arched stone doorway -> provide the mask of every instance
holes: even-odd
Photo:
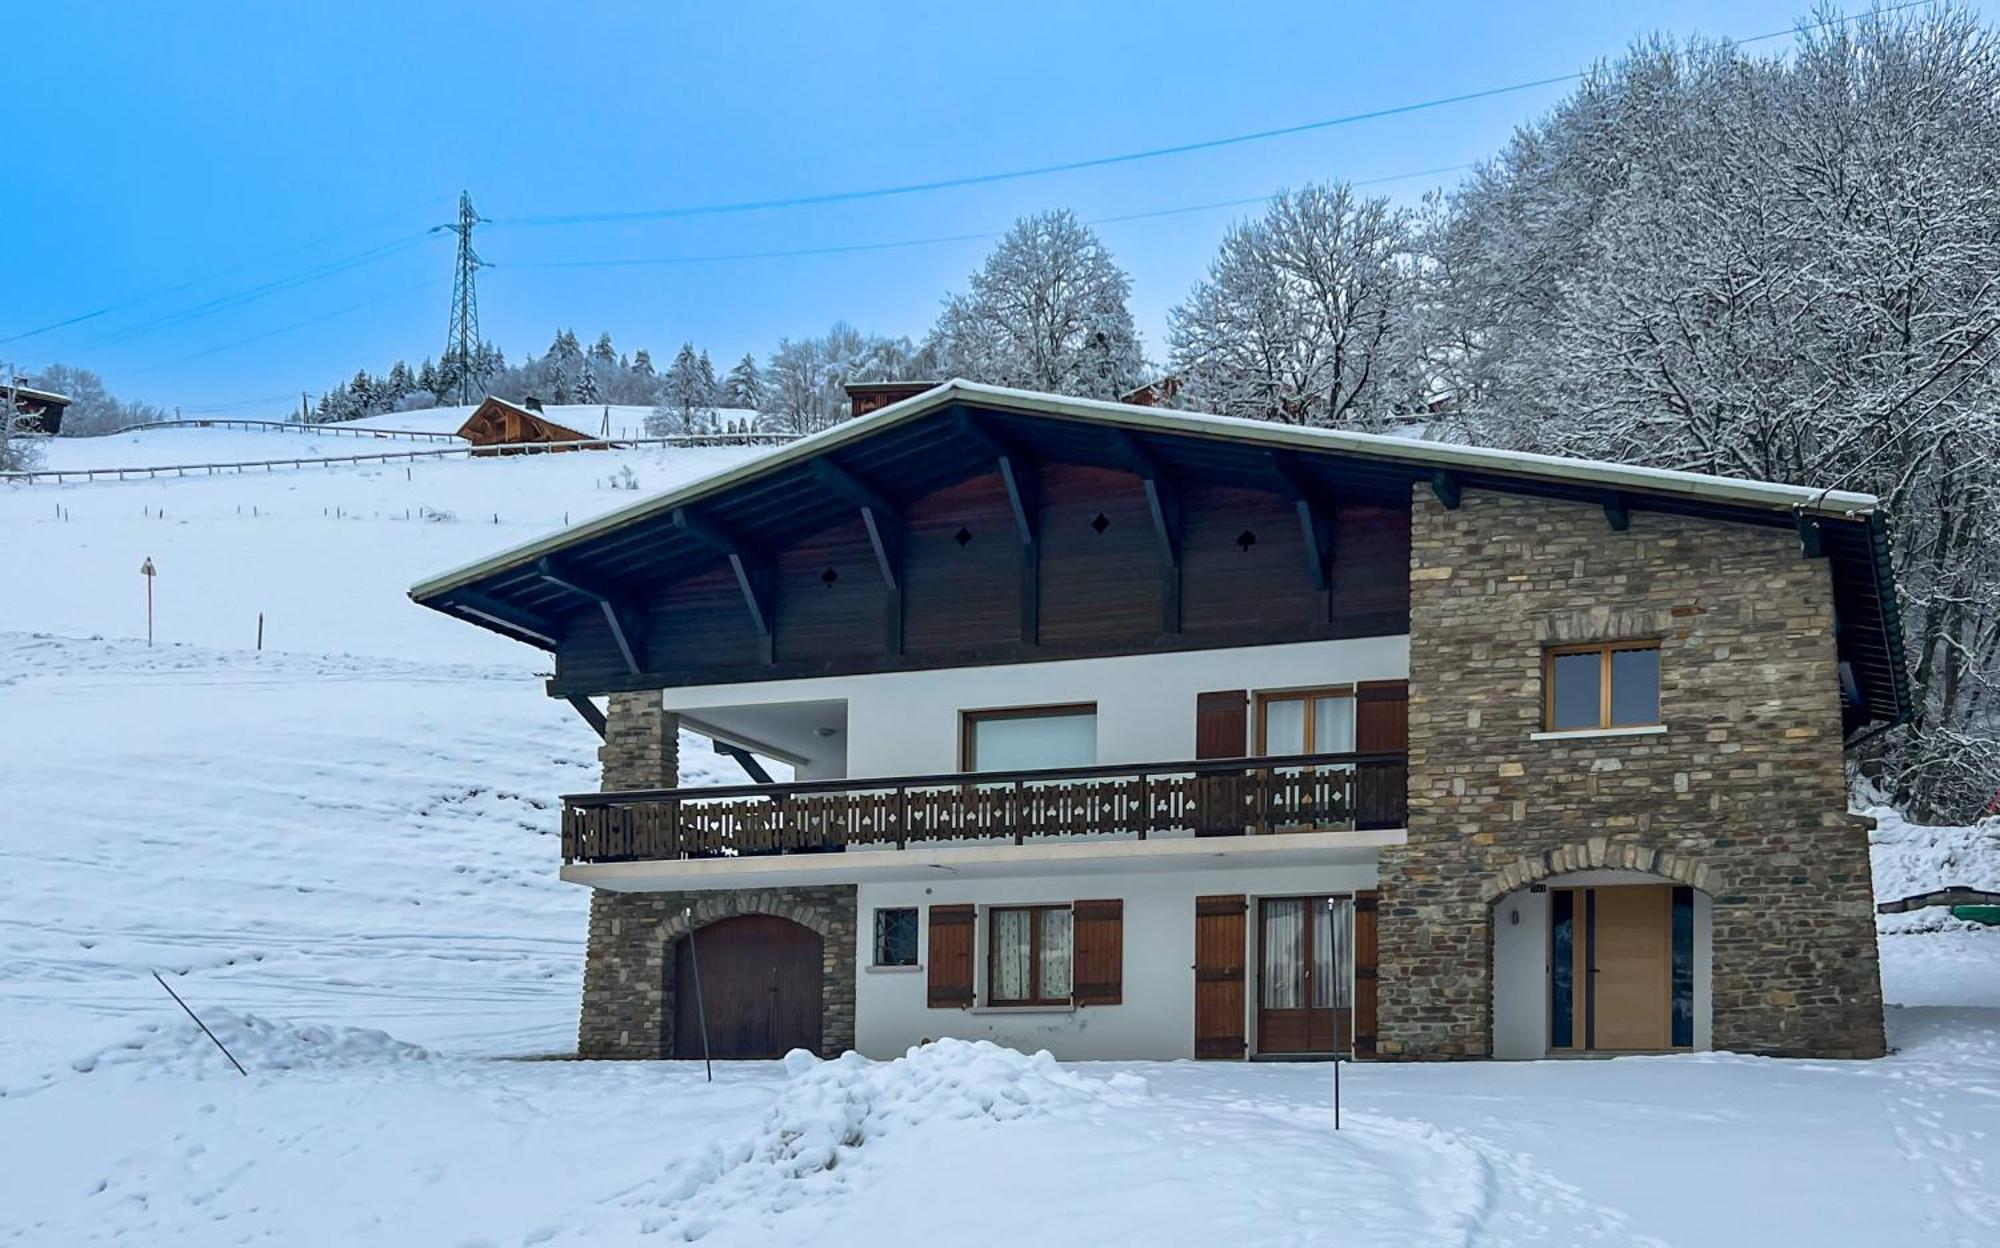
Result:
[[[1697,887],[1649,872],[1619,867],[1554,873],[1495,898],[1492,911],[1492,1055],[1501,1058],[1704,1050],[1712,1045],[1713,914],[1709,895]]]
[[[674,964],[675,1006],[672,1055],[678,1058],[767,1059],[780,1057],[795,1047],[818,1053],[822,1047],[822,986],[823,940],[817,932],[789,919],[770,914],[752,913],[724,919],[690,931],[676,942]]]

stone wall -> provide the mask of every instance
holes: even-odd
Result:
[[[673,1053],[675,942],[689,930],[734,915],[758,913],[788,918],[819,933],[823,943],[822,1048],[831,1057],[853,1046],[857,908],[855,887],[849,886],[730,891],[630,893],[598,889],[592,893],[577,1052],[585,1058],[657,1058]],[[611,694],[605,740],[599,751],[605,790],[671,787],[678,783],[678,716],[664,710],[659,692]]]
[[[1409,843],[1381,853],[1380,1032],[1385,1057],[1437,1058],[1485,1055],[1491,1032],[1491,904],[1505,891],[1574,869],[1629,867],[1702,888],[1713,898],[1713,1040],[1718,1049],[1797,1056],[1879,1056],[1884,1046],[1865,821],[1847,815],[1829,567],[1802,555],[1792,532],[1634,511],[1627,532],[1612,531],[1598,507],[1468,490],[1454,512],[1419,485],[1413,499]],[[1561,642],[1659,638],[1663,734],[1542,740],[1542,649]]]

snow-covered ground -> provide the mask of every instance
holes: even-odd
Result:
[[[1202,1063],[1062,1065],[977,1045],[936,1045],[898,1063],[723,1064],[708,1085],[698,1064],[537,1061],[572,1043],[587,898],[555,880],[556,795],[593,785],[595,737],[538,686],[543,655],[409,605],[410,581],[635,498],[607,484],[626,465],[651,492],[754,451],[621,452],[0,491],[0,983],[0,1243],[285,1245],[762,1244],[1584,1244],[2000,1244],[2000,933],[1950,924],[1881,941],[1895,1055],[1877,1063],[1787,1062],[1719,1055],[1589,1062],[1346,1067],[1344,1130],[1332,1131],[1328,1067]],[[1890,819],[1876,841],[1884,887],[1994,867],[1992,829],[1920,830]],[[254,444],[353,441],[205,430],[134,435],[224,459]],[[251,1070],[238,1076],[151,979],[159,970]],[[158,645],[146,647],[140,559],[159,566]],[[690,775],[732,778],[733,766],[685,739]],[[106,465],[132,450],[124,438],[90,440]],[[267,613],[267,650],[252,651],[257,611]]]

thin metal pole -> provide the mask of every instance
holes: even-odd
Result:
[[[1334,1127],[1336,1131],[1341,1130],[1341,1077],[1340,1073],[1342,1062],[1341,1056],[1336,1055],[1334,1059],[1334,1080],[1333,1089]]]
[[[701,1033],[706,1080],[712,1084],[713,1078],[709,1039],[705,1017],[705,1004],[702,996],[695,928],[691,924],[687,938],[693,975],[699,1025]],[[691,909],[687,914],[691,922]]]
[[[243,1077],[247,1077],[248,1072],[213,1033],[161,977],[155,970],[152,975],[160,985],[188,1015],[225,1056]]]

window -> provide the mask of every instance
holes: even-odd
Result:
[[[880,967],[915,967],[918,962],[918,912],[916,908],[879,908],[874,911],[874,937],[872,965]]]
[[[1355,722],[1354,701],[1350,689],[1339,688],[1263,693],[1258,694],[1257,754],[1270,756],[1352,752],[1355,748]]]
[[[974,772],[1008,771],[1071,766],[1087,766],[1096,763],[1096,704],[1075,704],[963,712],[961,748],[963,770]]]
[[[1601,729],[1655,725],[1659,723],[1659,643],[1648,641],[1557,647],[1546,651],[1544,663],[1545,727],[1551,731]]]
[[[1068,905],[995,908],[989,911],[989,955],[987,1000],[990,1005],[1068,1005],[1072,994],[1072,915]]]

